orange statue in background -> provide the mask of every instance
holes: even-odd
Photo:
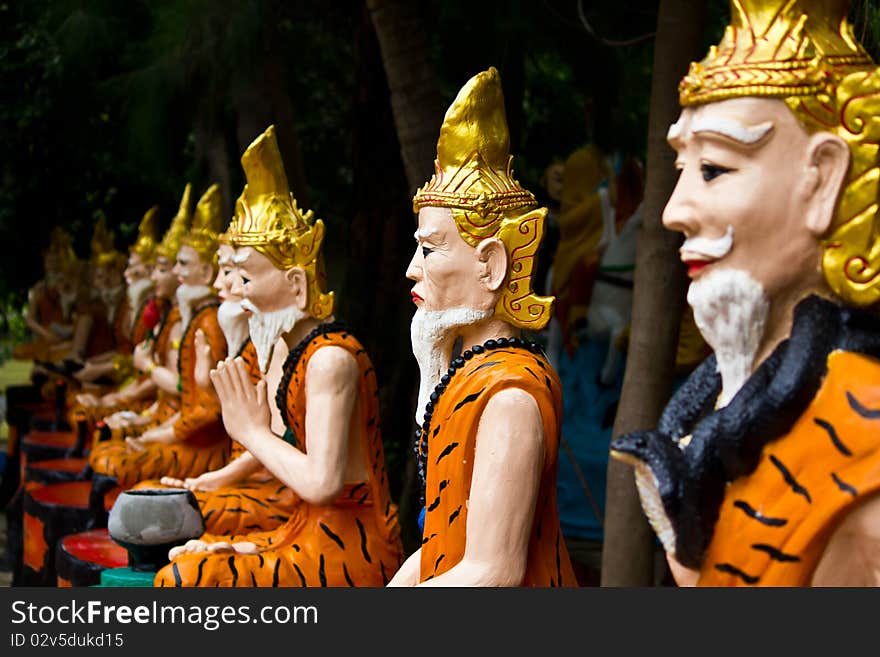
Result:
[[[166,475],[181,478],[215,469],[224,463],[230,444],[221,424],[219,402],[213,392],[199,387],[195,380],[195,335],[201,330],[216,357],[225,357],[226,343],[217,320],[217,301],[209,284],[214,280],[217,240],[221,219],[219,212],[219,188],[215,185],[207,191],[197,205],[192,228],[176,237],[179,241],[173,273],[179,281],[176,291],[179,326],[177,356],[172,367],[168,353],[159,365],[153,358],[154,348],[149,345],[139,346],[134,355],[135,367],[149,374],[166,397],[149,417],[149,426],[132,427],[122,424],[127,436],[124,442],[112,441],[98,445],[92,451],[90,461],[96,473],[114,477],[124,489],[142,480]],[[157,270],[165,277],[167,264],[157,260]],[[160,257],[167,257],[160,249]]]

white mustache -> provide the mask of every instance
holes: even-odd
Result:
[[[245,310],[249,311],[253,313],[258,313],[260,312],[254,304],[248,299],[242,299],[240,302],[240,307]]]
[[[732,248],[733,244],[733,229],[732,225],[728,225],[725,234],[721,238],[712,239],[701,237],[695,237],[687,239],[679,249],[680,253],[688,252],[704,256],[715,259],[718,259],[728,254]]]

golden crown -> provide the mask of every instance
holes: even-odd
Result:
[[[461,237],[473,247],[485,238],[496,237],[504,243],[510,257],[508,278],[495,310],[496,316],[518,327],[536,330],[543,328],[550,319],[553,297],[539,297],[532,292],[531,283],[535,255],[543,235],[546,208],[539,208],[535,196],[523,188],[513,176],[509,134],[499,73],[493,66],[470,79],[462,88],[445,115],[438,140],[434,174],[428,183],[417,191],[413,199],[414,213],[427,206],[450,208]]]
[[[312,210],[302,212],[291,192],[278,145],[274,124],[252,142],[240,158],[247,182],[235,206],[235,213],[222,241],[236,247],[252,247],[267,257],[278,269],[302,268],[306,273],[309,285],[309,314],[317,319],[324,319],[333,313],[333,293],[323,293],[322,288],[321,247],[324,235],[324,223],[319,219],[315,219]]]
[[[849,144],[851,162],[830,231],[823,241],[822,268],[830,288],[847,303],[867,307],[880,301],[880,228],[877,220],[880,182],[880,71],[855,37],[847,17],[850,0],[731,0],[731,23],[719,44],[711,48],[704,61],[693,64],[679,86],[681,105],[686,106],[738,97],[755,96],[782,99],[809,132],[831,132]]]
[[[222,213],[222,199],[219,185],[215,183],[208,188],[196,205],[190,231],[181,238],[181,245],[193,246],[202,260],[216,262],[216,254],[218,243],[219,233],[222,229],[224,219]]]
[[[679,87],[681,105],[686,106],[741,96],[789,97],[833,93],[834,78],[873,65],[870,57],[858,42],[846,17],[850,2],[846,0],[730,0],[731,20],[719,45],[711,47],[707,56],[700,63],[694,62]]]
[[[156,253],[158,234],[158,214],[159,210],[158,206],[153,206],[144,214],[138,228],[138,234],[135,243],[130,247],[129,251],[138,255],[145,262],[150,263],[154,261]]]
[[[112,231],[107,228],[105,215],[101,212],[95,225],[90,244],[91,253],[90,256],[90,265],[94,267],[120,267],[124,266],[125,260],[125,255],[115,249],[115,237]]]
[[[72,244],[72,236],[63,227],[57,226],[50,231],[50,243],[44,254],[55,258],[58,271],[62,273],[78,273],[81,263],[77,256]]]
[[[182,238],[187,232],[191,218],[191,184],[187,183],[180,203],[178,212],[173,219],[171,224],[162,239],[156,248],[156,255],[167,259],[173,262],[176,258]]]

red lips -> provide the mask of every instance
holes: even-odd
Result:
[[[421,296],[416,293],[416,292],[412,291],[411,294],[412,299],[414,303],[421,302],[425,301],[424,300]]]
[[[692,278],[706,267],[714,262],[710,260],[685,260],[684,263],[688,269],[688,276]]]

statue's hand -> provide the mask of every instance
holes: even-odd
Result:
[[[93,394],[87,393],[83,393],[76,396],[76,400],[79,405],[86,407],[93,407],[99,405],[99,399]]]
[[[210,492],[215,491],[225,486],[229,483],[228,478],[221,470],[206,473],[194,478],[187,478],[184,482],[184,486],[190,490],[195,491]]]
[[[145,443],[139,438],[129,436],[125,438],[125,441],[128,451],[133,453],[140,452],[144,451],[146,448]]]
[[[73,374],[74,377],[81,382],[86,382],[94,380],[100,373],[95,365],[87,362],[80,370]]]
[[[124,397],[118,393],[108,393],[99,400],[101,405],[106,406],[112,406],[119,402],[124,400]]]
[[[267,399],[266,381],[260,381],[255,387],[251,381],[242,358],[224,360],[209,374],[221,404],[223,421],[228,434],[237,441],[247,446],[245,441],[248,437],[258,435],[269,430],[270,424],[270,411]]]
[[[211,353],[211,348],[206,338],[202,329],[198,329],[195,334],[195,341],[196,363],[194,371],[194,377],[197,384],[200,388],[209,389],[211,385],[209,373],[215,362]]]
[[[163,443],[168,444],[174,442],[173,427],[161,426],[163,427],[154,427],[144,432],[140,437],[140,441],[142,444],[153,443]]]
[[[151,348],[147,342],[145,341],[136,346],[133,352],[133,364],[138,370],[144,372],[150,369],[150,368],[153,363],[152,359]]]

